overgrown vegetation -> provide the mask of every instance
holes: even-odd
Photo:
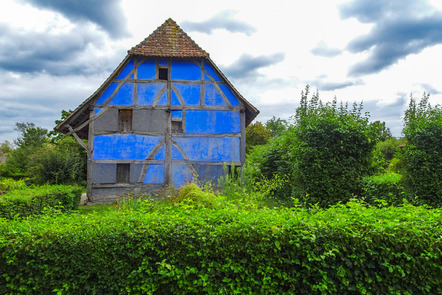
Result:
[[[13,179],[31,178],[35,184],[67,184],[86,185],[86,171],[87,155],[86,150],[79,145],[74,138],[65,136],[54,132],[49,132],[45,129],[36,126],[32,123],[16,123],[16,129],[20,134],[18,138],[14,141],[15,149],[9,142],[4,142],[0,147],[0,151],[4,158],[4,163],[0,163],[0,177],[15,178]],[[69,115],[69,112],[62,111],[62,119]]]
[[[417,196],[420,203],[438,207],[442,206],[442,109],[439,105],[432,107],[429,102],[429,95],[425,94],[418,104],[411,96],[410,104],[408,109],[405,114],[404,123],[404,133],[406,137],[406,143],[403,156],[404,166],[404,184],[407,190],[408,194]]]
[[[0,218],[14,219],[19,218],[23,218],[28,216],[41,214],[45,212],[45,210],[58,209],[64,212],[77,209],[79,204],[82,190],[80,187],[59,185],[48,185],[28,188],[26,187],[21,187],[17,190],[14,185],[7,185],[10,189],[0,196]],[[5,187],[5,184],[12,183],[9,181],[1,181],[1,187]]]
[[[334,206],[328,210],[318,208],[304,209],[298,207],[276,209],[258,208],[252,205],[240,206],[225,201],[218,207],[206,206],[207,196],[196,197],[198,188],[189,185],[184,194],[194,196],[162,204],[145,201],[136,209],[115,210],[108,214],[70,215],[54,215],[15,221],[0,221],[0,293],[43,294],[57,293],[62,294],[193,294],[198,293],[251,294],[336,294],[355,293],[378,294],[441,294],[442,209],[430,210],[405,204],[398,207],[375,208],[355,202]]]

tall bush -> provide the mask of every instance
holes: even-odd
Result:
[[[406,144],[404,148],[403,158],[404,162],[404,184],[409,195],[418,197],[418,202],[425,203],[432,206],[442,207],[442,109],[440,105],[432,107],[429,102],[429,95],[425,93],[418,104],[411,96],[409,107],[405,114],[403,131],[406,137]]]
[[[303,198],[309,203],[318,203],[322,206],[326,206],[349,200],[354,195],[359,194],[358,181],[372,171],[373,149],[377,139],[376,131],[370,123],[368,116],[361,113],[364,106],[355,104],[350,108],[345,104],[338,104],[336,100],[325,104],[320,101],[318,93],[313,94],[309,99],[309,87],[307,86],[301,97],[300,107],[296,111],[294,124],[279,137],[273,139],[266,147],[259,150],[260,155],[253,154],[252,159],[260,161],[260,171],[266,177],[270,177],[272,173],[286,176],[290,178],[289,186],[277,194],[284,198],[296,197]]]

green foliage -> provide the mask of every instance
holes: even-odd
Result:
[[[0,217],[11,219],[16,218],[21,218],[32,215],[41,214],[47,208],[60,208],[64,211],[74,210],[77,209],[80,201],[81,193],[81,188],[73,186],[60,186],[44,186],[12,190],[7,193],[0,196]]]
[[[263,145],[267,143],[271,137],[271,132],[264,127],[261,122],[255,122],[257,123],[250,124],[246,129],[246,152],[250,151],[252,147],[259,145]]]
[[[435,207],[442,207],[442,109],[440,105],[433,107],[429,104],[429,95],[425,93],[419,103],[418,103],[411,97],[409,108],[405,113],[404,124],[404,133],[406,137],[406,143],[403,154],[404,168],[404,184],[408,194],[418,197],[418,201]]]
[[[362,196],[365,202],[369,204],[375,205],[377,201],[382,200],[391,205],[401,205],[405,196],[404,189],[401,184],[401,175],[396,173],[387,173],[387,174],[371,176],[366,177],[361,180]]]
[[[400,139],[392,137],[387,139],[383,141],[379,141],[376,145],[375,147],[375,151],[379,156],[379,164],[381,165],[383,169],[387,169],[394,158],[399,159],[401,153],[400,150],[400,146],[404,144],[405,139]]]
[[[389,128],[387,127],[385,122],[376,121],[371,123],[370,122],[371,127],[373,130],[374,135],[378,141],[385,141],[391,138],[392,138],[391,132]]]
[[[441,209],[430,210],[411,206],[376,208],[353,202],[324,210],[316,208],[309,210],[296,208],[276,210],[227,206],[216,210],[202,206],[168,206],[159,211],[146,211],[136,210],[116,211],[103,215],[55,215],[16,221],[0,220],[0,294],[7,294],[258,294],[442,294],[442,223]]]
[[[268,145],[258,150],[252,157],[264,177],[269,178],[276,174],[289,179],[288,185],[276,193],[281,198],[289,199],[293,197],[305,199],[307,203],[318,204],[323,207],[335,204],[340,201],[346,201],[359,193],[358,181],[373,172],[373,148],[376,143],[375,132],[369,123],[367,115],[361,115],[362,105],[355,105],[350,110],[347,105],[338,105],[336,100],[330,103],[322,104],[317,92],[309,98],[309,87],[307,86],[301,97],[300,107],[296,111],[295,124],[279,137],[272,139]]]
[[[76,184],[86,186],[87,166],[87,152],[82,146],[78,144],[74,138],[70,137],[64,137],[55,145],[47,145],[33,156],[30,160],[30,175],[34,177],[37,184]]]
[[[289,124],[287,121],[280,118],[276,118],[274,115],[272,118],[265,123],[265,128],[271,132],[271,136],[274,137],[282,135],[287,129],[289,125]]]

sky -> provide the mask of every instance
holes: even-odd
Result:
[[[401,136],[403,115],[408,106],[410,95],[419,100],[424,92],[430,93],[430,104],[442,104],[442,0],[311,0],[307,1],[275,0],[270,1],[226,0],[216,2],[192,0],[146,1],[131,0],[1,0],[0,5],[0,143],[6,140],[12,141],[20,135],[15,129],[15,122],[30,122],[52,131],[63,110],[75,109],[99,87],[125,57],[129,49],[142,41],[170,17],[201,47],[209,53],[211,58],[245,98],[261,111],[255,120],[265,122],[273,117],[288,119],[294,114],[303,90],[307,84],[326,102],[335,99],[350,103],[363,101],[365,112],[369,112],[371,121],[385,121],[394,136]]]

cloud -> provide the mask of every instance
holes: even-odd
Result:
[[[357,63],[350,68],[349,74],[356,76],[380,72],[409,55],[419,53],[424,49],[442,43],[442,13],[438,11],[433,7],[429,5],[427,1],[414,1],[394,0],[390,1],[376,0],[360,0],[351,2],[340,6],[341,17],[346,18],[355,17],[361,22],[375,24],[369,33],[359,37],[349,43],[347,49],[353,53],[368,52],[370,56],[365,60]]]
[[[419,85],[424,89],[424,91],[427,93],[431,95],[442,94],[442,91],[438,90],[431,85],[429,84],[424,83]]]
[[[328,57],[334,57],[339,55],[343,52],[340,49],[334,48],[328,46],[322,41],[318,43],[316,47],[311,50],[312,54],[319,56]]]
[[[240,56],[238,60],[231,65],[222,67],[223,72],[229,77],[237,79],[255,79],[262,75],[257,71],[261,68],[267,67],[283,61],[285,57],[285,53],[277,53],[270,55],[265,55],[254,57],[248,54],[244,54]]]
[[[64,16],[74,22],[81,22],[88,21],[96,24],[101,27],[104,31],[108,32],[110,36],[118,37],[124,37],[129,35],[126,25],[126,22],[121,5],[121,0],[96,0],[92,1],[86,0],[65,0],[61,1],[55,0],[21,0],[22,2],[26,2],[39,8],[47,9],[61,13]]]
[[[230,32],[235,33],[243,33],[249,36],[257,30],[250,25],[242,21],[237,20],[234,18],[235,12],[231,10],[227,10],[220,13],[207,20],[201,22],[183,21],[180,25],[187,31],[191,32],[191,31],[204,33],[207,34],[211,34],[213,30],[220,29],[224,29]]]
[[[108,63],[116,56],[112,54],[105,58],[95,59],[91,52],[93,47],[100,47],[105,40],[98,32],[93,32],[82,26],[78,26],[67,32],[56,34],[48,32],[41,32],[41,33],[19,30],[0,23],[0,69],[13,72],[22,73],[46,73],[59,76],[61,75],[82,74],[93,74],[105,70],[111,70]]]
[[[33,122],[37,126],[52,130],[55,126],[54,121],[61,118],[61,110],[75,109],[82,102],[90,96],[99,86],[109,73],[93,76],[53,76],[46,74],[23,74],[17,75],[0,71],[0,106],[0,142],[6,140],[11,141],[18,136],[14,130],[16,122]]]
[[[355,79],[351,81],[333,82],[327,81],[323,81],[328,77],[324,75],[320,76],[315,80],[309,81],[307,81],[307,84],[311,85],[316,88],[320,91],[331,91],[357,85],[362,85],[365,83],[360,79]]]

